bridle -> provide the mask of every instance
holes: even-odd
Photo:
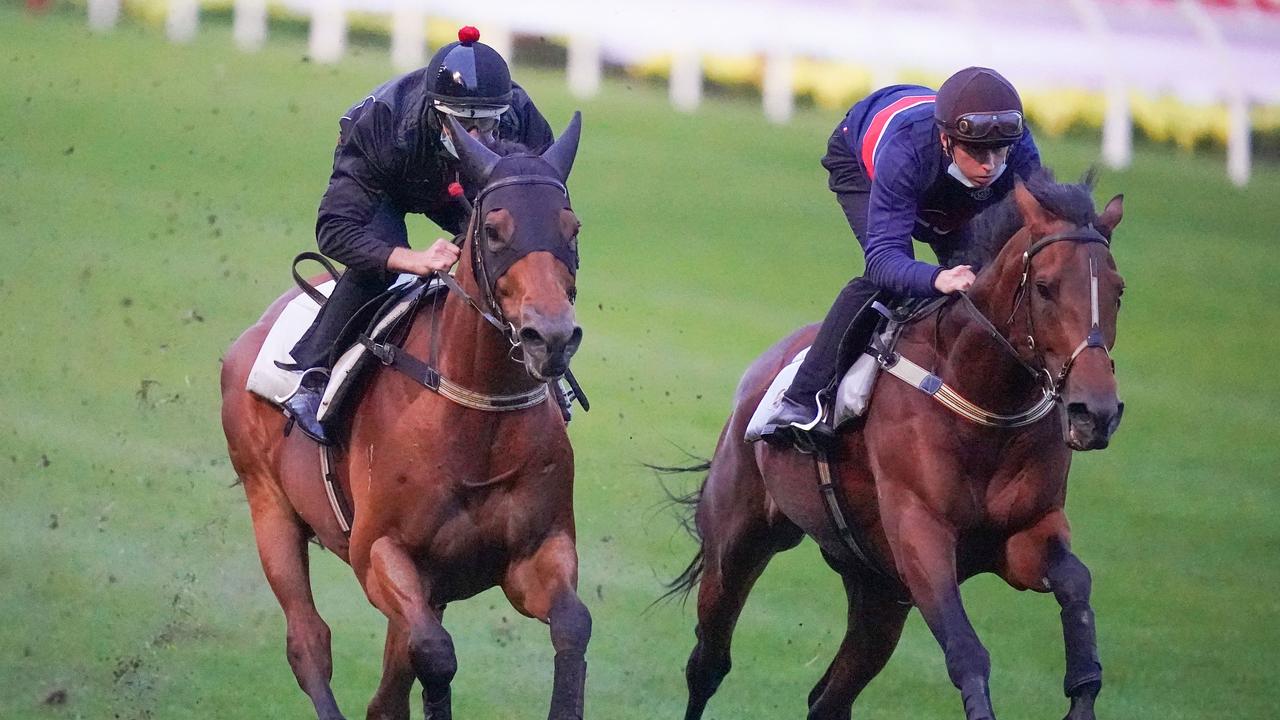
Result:
[[[521,346],[518,329],[505,316],[495,296],[490,273],[480,241],[485,198],[495,190],[516,185],[551,185],[569,197],[563,182],[550,177],[538,175],[514,175],[488,184],[478,194],[468,227],[455,241],[460,245],[471,242],[473,277],[480,289],[481,299],[480,303],[466,291],[448,271],[438,271],[433,274],[449,291],[456,294],[498,331],[511,346],[508,356],[513,362],[521,362],[514,355]],[[441,343],[431,342],[427,363],[416,358],[389,341],[377,342],[365,337],[360,340],[380,361],[417,381],[428,389],[464,407],[491,412],[506,412],[520,410],[541,404],[549,395],[549,383],[540,383],[526,392],[501,395],[491,395],[469,389],[443,376],[439,371],[438,353]],[[571,371],[566,369],[564,377],[584,408],[588,407],[585,396]],[[470,212],[473,207],[459,191],[454,198]],[[438,315],[432,314],[431,335],[436,335],[435,322]],[[545,248],[533,247],[515,259],[536,250]]]
[[[518,328],[505,317],[494,291],[497,278],[491,278],[481,246],[480,230],[483,226],[484,202],[494,190],[519,185],[548,185],[560,190],[568,199],[568,190],[562,182],[548,176],[525,174],[503,178],[486,185],[476,196],[470,222],[465,232],[458,239],[459,247],[470,241],[473,278],[480,289],[482,305],[463,289],[451,275],[442,270],[436,273],[448,288],[461,297],[504,337],[511,346],[513,352],[521,347]],[[465,200],[465,196],[459,196],[461,202],[471,211],[471,204]]]
[[[1033,258],[1041,251],[1052,244],[1065,241],[1087,244],[1100,244],[1109,249],[1111,242],[1090,224],[1075,229],[1047,236],[1033,243],[1023,255],[1023,269],[1007,325],[1012,325],[1019,307],[1026,299],[1027,339],[1028,347],[1035,353],[1040,372],[1045,377],[1047,390],[1055,397],[1059,397],[1077,358],[1087,349],[1098,348],[1105,352],[1114,374],[1114,362],[1106,345],[1100,325],[1099,287],[1097,259],[1089,256],[1091,325],[1086,337],[1078,343],[1055,377],[1050,373],[1041,345],[1035,342],[1034,315],[1028,285]]]

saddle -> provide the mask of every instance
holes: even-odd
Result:
[[[401,274],[387,290],[349,322],[335,348],[336,356],[317,417],[328,428],[333,425],[350,402],[359,396],[354,391],[370,361],[371,354],[366,344],[368,340],[386,340],[401,327],[417,305],[442,293],[445,285],[436,278],[429,282],[415,275]],[[305,292],[289,302],[272,325],[250,372],[246,385],[248,391],[278,406],[296,391],[299,380],[290,351],[311,324],[336,283],[336,277],[313,287],[300,278],[295,271],[295,278]]]
[[[948,300],[944,298],[912,298],[890,308],[876,300],[871,307],[880,315],[869,344],[842,377],[834,393],[834,400],[825,421],[836,429],[864,415],[870,404],[876,380],[882,368],[881,359],[892,355],[902,330],[909,325],[930,314]],[[810,348],[806,347],[798,352],[778,373],[763,396],[748,424],[744,438],[748,443],[761,439],[761,431],[780,405],[783,394],[794,378]]]

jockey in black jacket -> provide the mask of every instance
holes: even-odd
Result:
[[[325,305],[291,353],[301,377],[298,391],[283,404],[302,431],[320,443],[328,442],[316,415],[327,378],[331,352],[346,322],[364,305],[386,290],[399,272],[421,275],[447,270],[457,261],[460,250],[447,239],[438,239],[427,251],[410,250],[404,217],[408,212],[422,213],[449,233],[461,233],[467,220],[465,210],[448,192],[449,184],[460,181],[456,154],[443,115],[453,115],[470,134],[488,144],[498,139],[515,141],[539,153],[554,141],[550,127],[523,89],[512,81],[507,64],[493,48],[478,42],[480,32],[470,25],[459,30],[459,41],[439,49],[427,66],[386,82],[342,116],[332,174],[319,208],[316,232],[320,252],[348,266]],[[481,188],[466,188],[469,197]]]

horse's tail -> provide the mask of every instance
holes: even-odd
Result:
[[[696,511],[701,499],[706,483],[705,477],[695,490],[684,494],[674,493],[665,483],[659,482],[670,506],[678,509],[679,522],[684,529],[698,544],[698,549],[691,561],[677,577],[665,585],[666,591],[653,602],[651,606],[679,596],[683,603],[701,579],[704,569],[704,558],[703,539],[696,524]],[[660,466],[645,464],[651,469],[663,474],[704,473],[710,471],[711,463],[708,459],[691,466]]]

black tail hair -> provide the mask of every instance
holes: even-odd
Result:
[[[678,596],[683,604],[694,588],[698,585],[704,570],[704,557],[703,540],[696,525],[695,516],[706,482],[705,478],[694,491],[683,494],[674,493],[660,477],[659,481],[669,505],[678,509],[679,522],[684,529],[699,545],[697,552],[683,571],[674,579],[665,585],[666,591],[655,600],[649,608]],[[697,464],[689,466],[659,466],[645,463],[646,467],[663,475],[708,472],[712,461],[704,460]]]

